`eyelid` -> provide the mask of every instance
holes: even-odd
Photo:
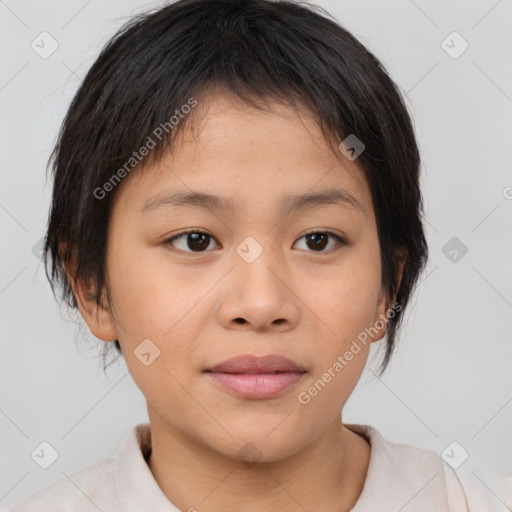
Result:
[[[302,234],[298,239],[303,238],[303,237],[309,235],[307,234],[319,233],[331,235],[338,239],[339,241],[345,245],[348,245],[349,243],[346,236],[342,234],[340,234],[329,229],[322,229],[314,228]]]

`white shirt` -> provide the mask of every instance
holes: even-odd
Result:
[[[351,512],[507,512],[512,509],[512,475],[499,481],[499,491],[496,487],[496,479],[491,486],[485,479],[485,484],[471,472],[455,471],[435,452],[403,444],[390,442],[375,429],[369,425],[344,424],[347,428],[365,437],[372,446],[368,470],[363,490]],[[9,512],[134,512],[180,512],[163,493],[153,476],[146,461],[151,451],[151,433],[149,424],[143,423],[133,427],[124,440],[116,456],[101,461],[54,483],[9,510]]]

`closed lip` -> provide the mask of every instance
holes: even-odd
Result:
[[[205,372],[222,373],[251,374],[265,374],[283,372],[289,372],[306,373],[306,370],[293,360],[277,354],[273,354],[262,356],[247,354],[233,357],[211,367],[206,369]]]

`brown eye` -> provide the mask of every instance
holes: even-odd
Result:
[[[341,237],[334,233],[328,231],[324,232],[320,231],[316,231],[305,234],[301,239],[306,239],[306,246],[310,251],[317,252],[329,252],[330,250],[325,251],[324,249],[329,245],[329,239],[333,238],[336,242],[331,249],[336,248],[341,245],[346,245],[346,243]]]
[[[212,236],[205,232],[196,230],[190,230],[174,236],[164,242],[164,245],[170,245],[180,251],[185,252],[194,253],[209,252],[208,249],[212,240],[216,240]],[[311,252],[329,252],[336,249],[340,246],[347,245],[346,241],[338,235],[329,231],[314,231],[306,234],[298,240],[306,239],[306,251]],[[329,248],[330,241],[334,241]]]
[[[213,237],[205,232],[199,231],[188,231],[176,235],[163,243],[166,245],[171,245],[174,247],[178,246],[178,249],[185,252],[205,252],[208,248]],[[179,240],[179,244],[175,243]]]

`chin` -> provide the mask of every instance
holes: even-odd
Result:
[[[233,437],[226,434],[220,439],[210,440],[206,443],[218,453],[235,461],[240,461],[249,466],[259,463],[270,463],[279,461],[287,458],[298,452],[314,440],[292,438],[290,428],[284,429],[278,432],[279,428],[275,430],[276,424],[272,426],[264,426],[258,430],[253,427],[247,430],[226,428]]]

